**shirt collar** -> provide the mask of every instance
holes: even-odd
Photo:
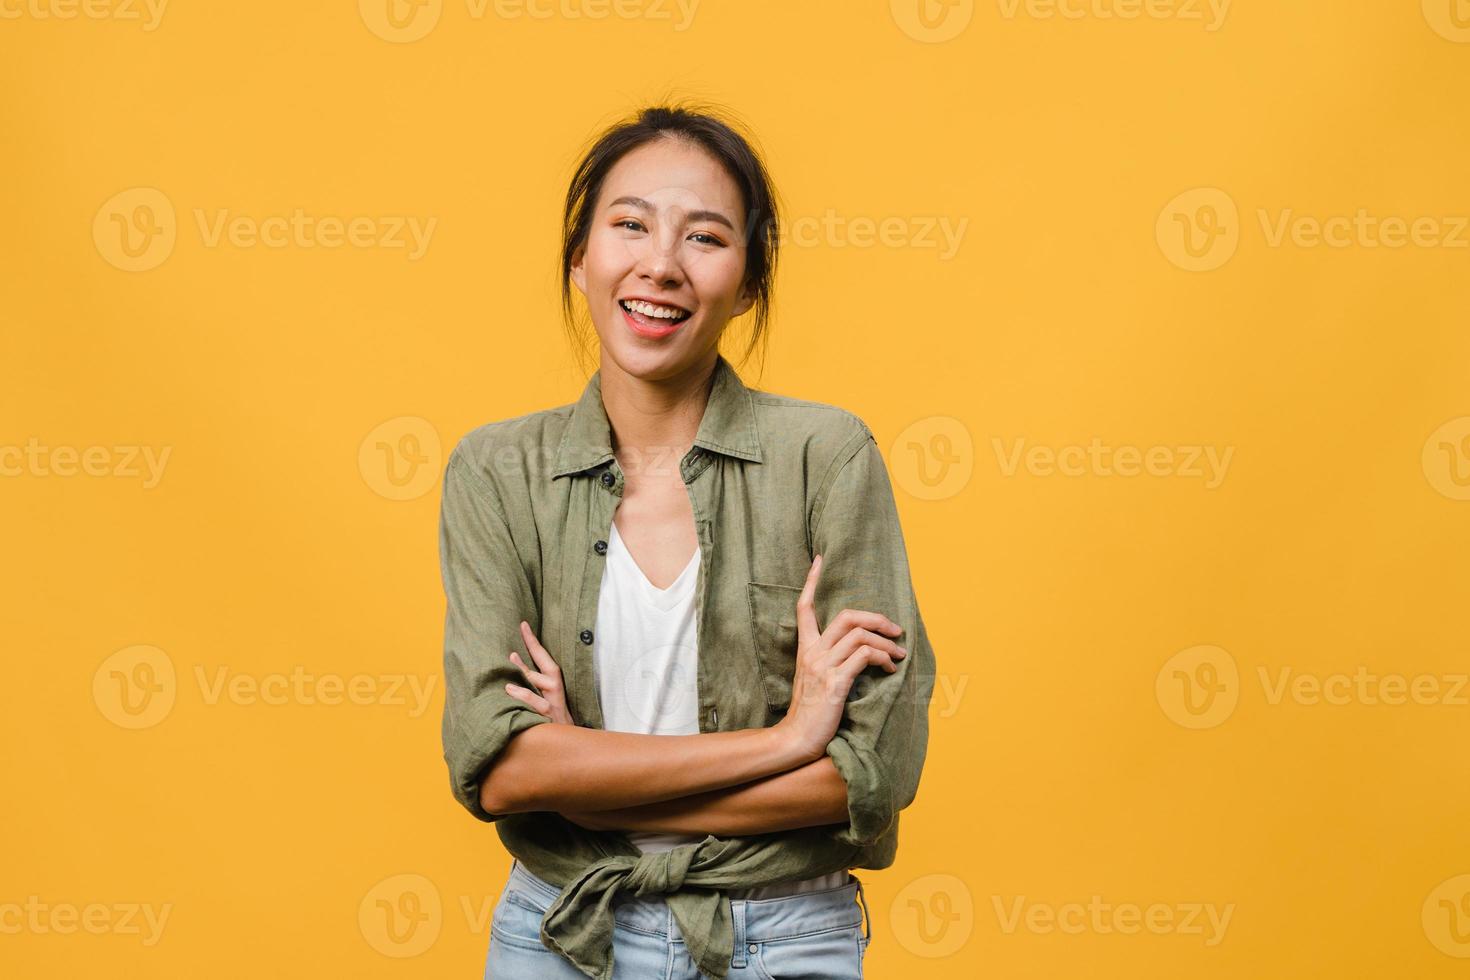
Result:
[[[752,392],[743,382],[725,356],[717,353],[711,388],[705,410],[693,441],[694,445],[727,455],[754,462],[762,462]],[[551,478],[582,472],[613,458],[610,424],[601,397],[601,368],[592,375],[574,407],[560,444]]]

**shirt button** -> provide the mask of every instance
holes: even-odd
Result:
[[[600,555],[605,555],[607,551],[607,542],[604,540],[597,540],[593,546],[595,552]]]
[[[607,487],[611,487],[615,482],[615,476],[609,471],[605,471],[601,477],[602,484]]]
[[[593,641],[593,634],[591,630],[583,629],[580,634],[579,637],[582,643],[586,645],[591,645]]]

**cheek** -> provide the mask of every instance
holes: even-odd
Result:
[[[688,266],[692,283],[702,304],[732,306],[737,302],[746,263],[742,255],[731,252],[700,255],[698,260]]]
[[[593,290],[610,288],[610,285],[625,280],[633,263],[633,256],[625,241],[602,231],[595,231],[589,237],[584,263],[588,287]]]

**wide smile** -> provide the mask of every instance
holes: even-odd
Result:
[[[633,297],[617,301],[625,320],[633,331],[644,337],[657,338],[669,336],[692,317],[692,313],[682,307]]]

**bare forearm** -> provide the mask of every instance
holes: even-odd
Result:
[[[527,729],[512,739],[481,785],[482,806],[493,814],[550,810],[606,810],[644,805],[734,786],[782,773],[808,761],[777,727],[676,736],[615,732],[561,724],[543,724]]]
[[[594,812],[563,811],[564,816],[591,829],[691,834],[712,834],[724,837],[778,832],[792,829],[848,822],[847,785],[828,756],[793,769],[733,787],[699,793],[656,803]]]

